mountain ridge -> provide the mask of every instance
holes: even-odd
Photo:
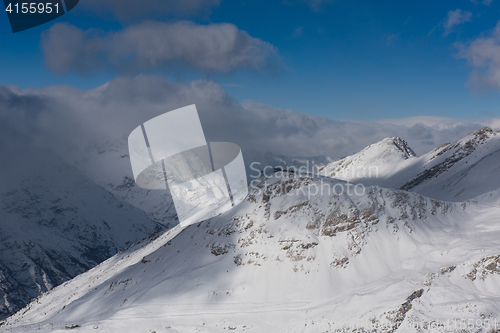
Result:
[[[359,153],[329,165],[338,173],[377,165],[377,177],[352,178],[337,180],[321,175],[317,177],[282,171],[260,176],[244,203],[220,215],[187,227],[178,226],[133,245],[85,273],[43,294],[1,324],[2,330],[15,333],[27,329],[47,331],[71,328],[81,332],[142,330],[182,332],[217,331],[273,331],[280,330],[314,332],[319,330],[338,332],[356,331],[346,319],[355,318],[363,324],[360,330],[368,330],[370,323],[376,323],[382,332],[391,332],[423,322],[429,323],[444,320],[455,320],[468,309],[467,318],[496,318],[500,313],[492,304],[499,300],[500,269],[499,191],[496,182],[485,178],[485,166],[497,170],[493,162],[500,160],[498,135],[489,128],[470,133],[455,143],[444,145],[418,158],[404,140],[394,137],[369,146]],[[94,181],[134,203],[141,198],[141,192],[134,190],[133,182],[122,177],[126,159],[117,150],[112,155],[98,147],[90,150],[89,161],[99,154],[103,159],[94,168],[120,160],[117,170],[109,169]],[[433,167],[439,171],[411,187],[411,192],[397,189]],[[466,183],[474,181],[468,200],[440,200],[439,196],[457,198]],[[433,301],[436,297],[453,303],[452,308]],[[479,292],[492,302],[470,298]],[[106,172],[114,173],[116,179],[106,184]],[[168,215],[160,211],[159,222]],[[192,322],[185,319],[193,316],[200,321]],[[356,186],[365,183],[362,194]],[[12,283],[8,272],[2,274]],[[434,196],[425,196],[426,190]]]
[[[498,221],[497,212],[473,202],[463,204],[446,202],[403,191],[372,187],[362,194],[349,194],[348,187],[355,186],[342,181],[275,173],[262,178],[260,184],[253,189],[243,204],[219,216],[183,229],[178,226],[149,242],[145,241],[114,257],[81,276],[43,295],[5,322],[4,330],[16,332],[28,327],[44,329],[79,325],[78,331],[128,331],[147,330],[181,332],[238,330],[269,331],[283,329],[316,332],[319,327],[341,332],[347,318],[376,323],[390,333],[419,319],[437,320],[430,314],[436,309],[446,318],[452,318],[456,312],[447,315],[443,306],[429,304],[429,296],[440,290],[438,281],[450,280],[453,285],[462,284],[471,290],[485,290],[474,281],[484,281],[489,285],[500,281],[491,268],[500,244],[499,229],[492,229]],[[343,188],[343,193],[338,195],[322,193],[311,196],[314,186],[322,186],[321,180],[332,187]],[[458,291],[449,289],[458,309],[467,309],[472,303]],[[483,315],[496,311],[485,302],[479,307]],[[489,297],[497,297],[495,289],[488,291]],[[481,247],[486,239],[491,246],[487,249]],[[473,231],[478,237],[470,238]],[[464,280],[455,281],[457,276]]]
[[[496,162],[500,159],[500,136],[490,128],[486,127],[469,133],[453,143],[445,144],[421,156],[406,156],[394,151],[398,145],[394,143],[393,151],[388,156],[378,147],[391,141],[389,139],[385,139],[364,149],[360,153],[347,157],[340,161],[334,162],[326,166],[320,171],[321,175],[332,177],[356,183],[402,189],[438,199],[458,202],[470,200],[479,195],[500,188],[500,168]],[[371,151],[369,156],[363,155],[365,151]],[[491,179],[486,179],[484,175],[491,175]],[[356,167],[362,171],[356,171]]]

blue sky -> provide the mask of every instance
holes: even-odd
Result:
[[[203,26],[219,23],[231,23],[254,38],[272,44],[281,62],[270,69],[240,66],[230,70],[205,70],[199,66],[173,65],[150,68],[144,72],[167,76],[179,82],[208,78],[218,83],[232,96],[241,101],[249,99],[282,109],[289,109],[335,119],[374,119],[432,115],[459,118],[494,117],[500,116],[500,96],[496,82],[485,84],[471,84],[469,78],[474,70],[496,72],[496,48],[488,54],[486,47],[471,48],[475,40],[482,39],[497,43],[492,31],[500,19],[500,1],[483,2],[461,1],[298,1],[224,0],[200,13],[168,13],[125,20],[115,18],[112,12],[93,10],[82,1],[74,10],[58,19],[27,31],[11,34],[6,13],[0,16],[0,83],[6,85],[12,84],[24,88],[63,84],[85,89],[94,88],[124,73],[119,69],[104,66],[88,71],[69,70],[65,73],[55,73],[44,65],[45,54],[41,45],[41,36],[56,23],[64,22],[85,31],[92,29],[102,34],[120,31],[148,19],[170,23],[180,20],[189,20]],[[470,65],[478,51],[487,66]],[[460,45],[471,53],[460,53]],[[132,71],[127,74],[138,74],[143,71]]]

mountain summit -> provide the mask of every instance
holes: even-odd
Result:
[[[370,146],[358,153],[327,165],[319,173],[323,175],[356,183],[402,189],[438,199],[458,202],[472,199],[477,196],[498,189],[500,184],[500,134],[487,127],[470,133],[453,143],[449,143],[441,146],[424,155],[417,157],[404,141],[399,139],[385,139],[378,143]]]
[[[405,161],[417,157],[414,152],[405,141],[398,137],[386,138],[381,141],[367,147],[358,153],[333,162],[320,169],[319,173],[326,176],[353,182],[363,182],[370,183],[372,179],[374,184],[379,176],[389,174],[393,171],[395,165],[398,165]]]

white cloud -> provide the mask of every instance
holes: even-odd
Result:
[[[453,31],[453,29],[457,26],[466,22],[470,22],[472,17],[472,13],[468,11],[462,11],[461,9],[457,9],[453,11],[449,11],[448,14],[447,18],[445,19],[443,23],[444,35],[446,36]]]
[[[257,38],[252,37],[232,24],[227,23],[202,25],[184,21],[172,23],[150,21],[128,27],[122,31],[114,33],[100,33],[94,30],[84,31],[72,25],[61,23],[56,24],[43,34],[42,45],[46,66],[55,73],[64,74],[74,71],[82,74],[95,70],[105,68],[120,72],[135,72],[161,68],[184,66],[205,71],[227,72],[242,68],[258,70],[274,70],[280,61],[277,49],[269,43]]]
[[[459,50],[458,57],[461,58],[466,59],[472,68],[472,72],[468,78],[467,85],[477,92],[490,89],[493,90],[500,90],[500,20],[489,35],[480,37],[467,44],[456,44],[457,49]]]
[[[467,133],[487,125],[500,126],[500,121],[487,119],[473,120],[430,117],[369,121],[336,121],[290,110],[282,110],[251,101],[240,103],[231,98],[222,87],[211,81],[199,80],[186,84],[177,84],[156,76],[141,75],[136,77],[121,77],[91,91],[84,91],[65,86],[48,87],[43,89],[25,90],[0,85],[0,134],[7,137],[1,142],[17,141],[14,137],[30,140],[65,155],[79,154],[92,139],[105,137],[125,142],[129,133],[139,124],[165,112],[191,104],[196,104],[207,140],[235,142],[245,151],[255,150],[293,156],[310,156],[325,155],[336,158],[357,152],[363,148],[386,137],[399,136],[407,141],[418,154],[424,153],[443,143],[453,141]]]

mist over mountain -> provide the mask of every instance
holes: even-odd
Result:
[[[64,161],[49,151],[17,142],[12,142],[10,147],[2,150],[2,154],[7,157],[0,165],[1,175],[10,175],[2,183],[0,190],[0,317],[4,318],[18,310],[33,298],[46,291],[84,272],[113,255],[122,249],[155,232],[165,229],[165,226],[148,219],[144,212],[127,203],[95,183],[72,165]]]
[[[500,0],[434,1],[429,2],[301,0],[267,1],[177,0],[70,0],[26,3],[4,0],[6,14],[1,14],[0,91],[0,332],[42,332],[199,333],[203,332],[372,333],[428,332],[451,333],[500,333],[500,38]]]
[[[235,142],[242,146],[249,182],[261,176],[259,171],[274,172],[274,167],[298,169],[302,167],[313,172],[324,167],[320,174],[357,183],[410,190],[433,198],[456,201],[467,200],[498,188],[496,181],[483,182],[482,174],[494,165],[497,137],[493,129],[475,132],[453,143],[417,157],[415,152],[448,138],[456,140],[457,134],[465,134],[484,125],[484,121],[473,122],[437,118],[409,119],[407,123],[383,121],[378,125],[349,121],[334,121],[292,111],[273,109],[261,104],[249,102],[240,104],[229,98],[221,87],[211,81],[194,81],[189,84],[177,84],[161,78],[141,75],[134,78],[121,77],[88,92],[64,86],[22,90],[12,86],[2,86],[0,90],[2,155],[9,156],[8,162],[2,164],[2,229],[2,289],[1,316],[5,317],[15,312],[32,299],[91,268],[133,243],[157,231],[171,228],[179,222],[169,192],[140,189],[134,183],[128,154],[127,137],[130,131],[142,122],[186,103],[198,103],[207,140]],[[339,154],[352,152],[385,137],[387,133],[406,134],[413,144],[398,138],[386,138],[354,155],[335,161]],[[358,178],[357,169],[370,170],[377,169],[376,178],[369,174]],[[497,202],[490,196],[482,201]],[[427,132],[425,138],[418,134],[422,130]],[[486,124],[495,125],[495,119]]]
[[[137,125],[166,112],[196,103],[207,140],[234,142],[243,149],[243,153],[255,151],[290,156],[310,157],[315,156],[326,156],[337,159],[356,153],[365,147],[389,136],[403,137],[416,153],[421,155],[444,143],[451,142],[468,133],[486,126],[500,130],[498,119],[458,119],[438,117],[426,117],[402,119],[390,119],[373,121],[333,120],[291,110],[282,110],[252,101],[237,102],[220,85],[208,80],[197,80],[187,83],[177,83],[161,77],[149,75],[139,75],[134,77],[119,77],[93,89],[85,91],[63,85],[46,87],[41,89],[20,89],[14,86],[0,86],[0,116],[3,121],[0,125],[3,132],[14,133],[56,152],[65,159],[81,158],[90,142],[100,146],[105,142],[123,142]]]
[[[355,155],[330,164],[323,169],[342,175],[342,166],[379,166],[381,173],[371,181],[382,181],[391,168],[410,176],[401,185],[411,183],[437,165],[439,171],[424,180],[424,190],[432,188],[432,198],[400,189],[390,189],[374,185],[363,187],[353,180],[345,181],[319,175],[307,176],[292,172],[280,171],[261,177],[254,185],[244,203],[223,214],[185,228],[177,226],[157,237],[144,240],[67,283],[42,295],[2,324],[7,333],[33,329],[47,330],[74,327],[78,331],[169,330],[173,332],[245,330],[269,331],[282,330],[312,332],[322,331],[349,332],[374,329],[378,332],[417,331],[424,325],[436,324],[439,332],[457,331],[466,320],[480,318],[491,325],[500,315],[495,305],[498,301],[498,233],[499,191],[491,191],[491,178],[474,175],[475,191],[481,195],[473,200],[458,202],[443,201],[434,198],[459,193],[463,182],[451,182],[448,187],[442,187],[441,182],[474,174],[468,165],[480,165],[486,156],[493,163],[497,134],[489,129],[481,129],[419,158],[402,138],[389,138],[368,147]],[[434,164],[425,168],[425,162]]]
[[[201,92],[210,89],[213,109],[202,109],[200,113],[202,120],[209,114],[219,121],[227,117],[235,123],[256,115],[268,122],[270,117],[281,123],[281,118],[287,121],[272,129],[256,121],[243,132],[235,127],[230,131],[218,131],[217,136],[211,129],[216,126],[212,119],[206,135],[214,140],[241,142],[243,148],[249,182],[261,176],[260,170],[273,173],[275,167],[298,169],[302,166],[311,171],[322,169],[320,174],[357,183],[409,190],[434,198],[458,201],[469,199],[497,188],[495,181],[484,181],[484,167],[494,165],[497,137],[496,132],[486,129],[474,132],[457,141],[418,157],[408,142],[398,138],[387,138],[364,149],[360,153],[335,161],[329,155],[311,156],[316,152],[329,152],[321,133],[327,130],[335,147],[354,147],[361,142],[332,139],[360,124],[320,120],[314,117],[289,111],[271,110],[262,105],[238,105],[227,99],[223,92],[216,97],[217,85],[209,82],[195,82],[188,86],[181,86],[149,77],[139,77],[132,79],[118,79],[96,89],[84,92],[66,87],[51,87],[40,90],[20,90],[14,87],[3,87],[2,95],[4,117],[1,149],[8,162],[2,164],[3,241],[2,272],[2,318],[12,314],[32,299],[91,268],[131,244],[157,231],[172,228],[178,223],[173,203],[168,192],[145,190],[135,186],[130,166],[126,137],[134,119],[138,122],[146,120],[170,105],[161,94],[172,89],[177,97],[182,89]],[[442,125],[435,136],[465,130],[454,122],[451,127]],[[133,90],[150,83],[163,84],[163,90]],[[147,100],[144,115],[136,113],[133,104]],[[358,175],[359,170],[376,170],[376,174]],[[480,200],[497,203],[491,195]],[[338,260],[345,261],[347,257],[343,251]],[[381,125],[380,132],[386,131],[388,125]],[[291,157],[278,152],[294,152]],[[70,104],[66,97],[80,102]],[[337,132],[331,132],[329,125],[335,127]],[[310,124],[303,129],[304,121]]]

